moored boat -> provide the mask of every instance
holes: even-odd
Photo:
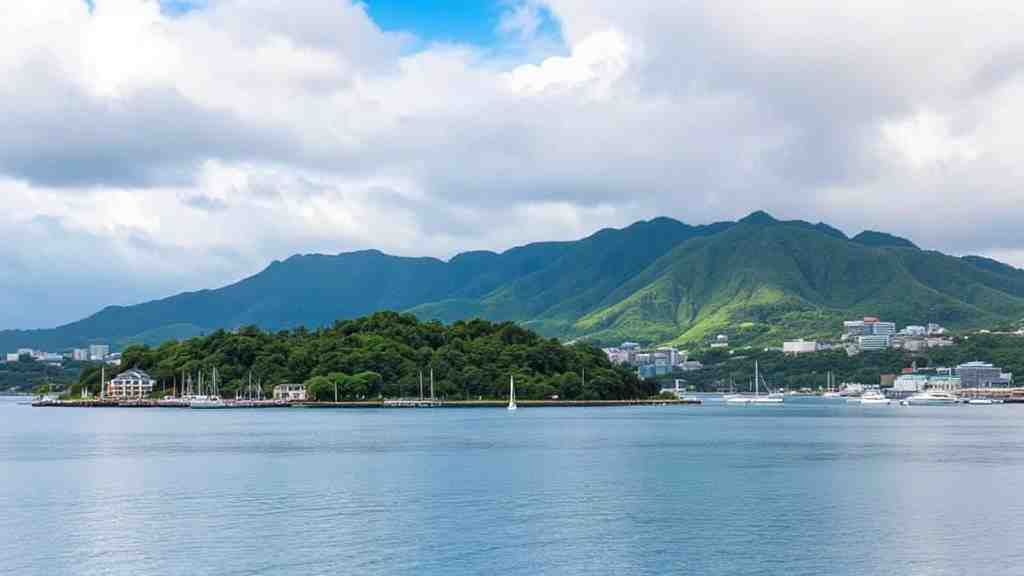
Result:
[[[863,394],[858,400],[861,405],[887,405],[891,403],[891,400],[884,395],[881,391],[873,390]]]
[[[931,390],[915,394],[902,401],[900,405],[950,405],[958,403],[957,397],[952,394],[947,392]]]
[[[754,366],[754,372],[753,395],[744,395],[740,394],[724,396],[723,400],[728,404],[780,404],[784,402],[784,395],[780,393],[771,393],[762,396],[759,392],[760,383],[763,379],[760,374],[758,362],[755,359]]]

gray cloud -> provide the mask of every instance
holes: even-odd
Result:
[[[325,0],[303,2],[221,0],[169,17],[131,0],[98,0],[92,15],[73,13],[71,0],[53,0],[71,17],[0,30],[0,73],[0,193],[14,197],[12,215],[0,216],[0,241],[27,238],[51,247],[49,269],[25,250],[11,264],[33,283],[0,282],[0,301],[25,302],[36,285],[73,296],[36,324],[68,319],[107,296],[111,302],[232,281],[290,253],[374,247],[401,254],[447,256],[464,249],[501,249],[533,240],[574,238],[603,227],[666,214],[694,223],[736,218],[763,207],[780,217],[829,222],[852,234],[868,227],[910,237],[922,246],[958,253],[1024,254],[1019,227],[1024,172],[1018,136],[1005,128],[1024,122],[1021,15],[1012,2],[994,2],[983,10],[921,2],[861,2],[842,12],[809,0],[766,11],[761,2],[648,2],[643,10],[615,0],[553,0],[504,3],[515,51],[432,44],[410,54],[408,36],[379,31],[361,5]],[[558,20],[566,45],[550,47],[551,37],[532,39],[537,11]],[[90,288],[127,271],[144,271],[115,296]],[[7,317],[0,325],[21,325],[31,319]],[[104,254],[98,269],[85,252]]]

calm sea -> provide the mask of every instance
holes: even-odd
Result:
[[[790,400],[784,406],[730,407],[526,408],[512,414],[496,409],[343,410],[299,409],[219,411],[101,409],[35,409],[0,399],[0,572],[21,575],[103,574],[238,575],[382,574],[768,574],[895,575],[1024,574],[1024,406],[864,407]]]

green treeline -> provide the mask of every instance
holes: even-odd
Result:
[[[536,400],[557,395],[563,399],[625,399],[650,397],[656,385],[639,380],[632,371],[612,366],[602,351],[588,344],[563,345],[555,339],[544,338],[515,324],[474,320],[445,325],[438,322],[422,322],[410,314],[381,312],[363,318],[339,321],[329,328],[310,330],[302,328],[271,333],[250,326],[234,332],[219,331],[207,336],[165,343],[157,347],[133,346],[123,350],[122,367],[144,369],[159,381],[158,395],[180,383],[183,375],[217,368],[221,381],[221,395],[230,396],[247,383],[250,371],[269,395],[274,385],[284,383],[307,383],[309,392],[318,399],[333,400],[337,384],[338,399],[351,400],[418,396],[420,373],[426,382],[430,369],[434,372],[436,397],[450,399],[507,398],[509,374],[516,374],[517,397]],[[98,391],[98,367],[84,369],[80,383]]]

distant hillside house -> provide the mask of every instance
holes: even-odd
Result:
[[[307,399],[305,384],[281,384],[275,386],[273,390],[273,396],[275,400],[304,401]]]
[[[800,339],[802,340],[788,341],[783,342],[783,353],[795,355],[806,353],[813,353],[818,351],[821,349],[817,341],[807,341]]]
[[[107,396],[114,398],[142,398],[149,395],[153,391],[156,381],[145,372],[137,369],[132,369],[119,374],[107,384]]]

